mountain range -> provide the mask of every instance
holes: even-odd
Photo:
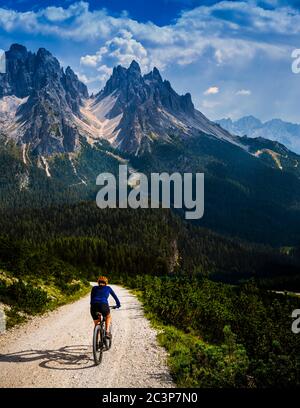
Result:
[[[159,72],[156,68],[146,75],[142,75],[138,63],[133,61],[128,69],[121,66],[114,68],[112,75],[103,89],[94,98],[88,98],[87,88],[77,77],[70,67],[64,71],[55,57],[42,47],[36,54],[29,52],[24,46],[14,43],[6,54],[7,73],[0,76],[1,117],[2,131],[9,138],[14,138],[18,144],[35,153],[46,156],[56,153],[77,151],[79,144],[79,137],[83,136],[91,143],[98,139],[107,139],[113,147],[128,152],[138,154],[151,150],[151,142],[157,138],[168,140],[171,133],[183,137],[190,136],[200,130],[219,138],[233,140],[230,134],[206,118],[194,108],[190,94],[179,96],[172,88],[168,81],[163,81]]]
[[[230,133],[242,136],[246,135],[246,136],[254,138],[261,137],[282,143],[289,149],[300,155],[300,124],[291,123],[280,119],[274,119],[264,122],[251,115],[250,116],[246,116],[234,121],[230,118],[218,120],[216,122]]]
[[[200,220],[201,225],[225,234],[257,242],[290,245],[300,241],[300,157],[279,142],[260,137],[252,138],[233,134],[217,123],[212,122],[194,107],[190,93],[178,95],[169,82],[163,79],[156,68],[144,76],[137,62],[133,60],[128,68],[117,66],[102,90],[90,97],[87,89],[70,67],[63,69],[56,58],[48,51],[42,48],[34,54],[21,45],[14,43],[6,53],[6,74],[0,74],[0,204],[7,207],[45,205],[95,199],[96,188],[95,181],[98,174],[104,171],[117,172],[119,163],[127,163],[132,172],[205,172],[205,216]]]

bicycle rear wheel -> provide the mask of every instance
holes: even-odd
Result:
[[[112,344],[112,322],[110,326],[110,331],[111,335],[110,339],[107,340],[107,350],[109,350],[111,348]]]
[[[95,365],[99,365],[102,361],[103,349],[103,347],[102,330],[100,325],[96,325],[94,329],[93,338],[93,354]]]

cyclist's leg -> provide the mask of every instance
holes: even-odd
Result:
[[[104,303],[102,304],[101,305],[101,313],[103,317],[104,319],[105,317],[105,325],[106,333],[109,333],[110,331],[111,317],[109,305],[105,303]]]
[[[111,314],[108,314],[106,317],[105,323],[106,327],[106,333],[109,333],[110,331],[111,320],[112,320]]]
[[[96,305],[91,305],[91,309],[90,310],[92,318],[94,322],[95,326],[100,323],[101,319],[101,313],[99,309],[99,305],[95,304]]]

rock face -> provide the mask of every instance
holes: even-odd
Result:
[[[173,89],[169,81],[163,80],[157,68],[143,76],[139,64],[134,60],[127,69],[121,66],[115,67],[103,90],[89,100],[86,86],[80,81],[70,67],[64,71],[55,57],[44,48],[40,48],[36,54],[29,52],[23,45],[13,44],[6,54],[7,74],[0,74],[0,135],[14,139],[17,143],[25,145],[25,149],[39,155],[51,155],[55,153],[73,152],[80,148],[80,136],[86,137],[87,141],[91,143],[98,139],[105,138],[115,147],[122,151],[137,155],[150,151],[155,140],[171,141],[173,137],[187,138],[200,135],[204,133],[210,137],[218,138],[242,147],[238,140],[220,126],[210,121],[200,112],[195,109],[190,94],[178,95]]]
[[[158,138],[167,139],[175,135],[186,137],[199,133],[199,130],[215,136],[231,140],[231,135],[209,120],[194,108],[190,93],[180,96],[173,89],[169,81],[163,80],[157,68],[143,76],[137,62],[133,61],[128,69],[121,66],[114,68],[112,75],[104,88],[96,97],[94,105],[98,105],[101,111],[101,103],[104,107],[108,98],[116,100],[113,106],[106,114],[106,118],[111,120],[122,114],[122,119],[118,122],[117,131],[117,136],[114,140],[114,145],[122,150],[136,154],[140,154],[146,151],[151,151],[151,142]]]
[[[36,54],[30,52],[22,45],[14,44],[6,54],[7,68],[7,74],[0,74],[0,98],[12,96],[23,99],[17,109],[13,136],[21,143],[29,144],[31,149],[34,153],[47,155],[58,152],[74,151],[78,144],[78,133],[74,120],[74,116],[80,116],[80,108],[83,98],[88,98],[88,92],[86,86],[80,82],[69,66],[64,73],[57,59],[47,50],[40,48]]]
[[[18,44],[13,44],[10,48],[10,50],[6,52],[6,74],[0,74],[0,97],[11,95],[21,98],[28,96],[33,91],[34,85],[34,76],[33,76],[35,61],[35,56],[23,46]]]

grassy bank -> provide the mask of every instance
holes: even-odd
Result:
[[[8,329],[16,325],[24,322],[31,316],[44,313],[64,304],[77,300],[90,291],[90,287],[89,282],[78,279],[73,279],[68,282],[58,282],[53,276],[46,279],[32,275],[22,276],[22,278],[17,278],[10,272],[4,270],[0,270],[0,300],[4,305],[4,309],[6,316],[6,325]]]
[[[134,278],[119,279],[120,282],[135,290],[144,305],[147,316],[159,330],[159,341],[169,352],[169,362],[172,374],[177,384],[182,387],[243,387],[247,388],[276,387],[285,387],[300,386],[300,336],[291,332],[291,314],[294,309],[300,308],[300,298],[275,294],[259,289],[251,282],[239,287],[203,280],[162,277],[138,276]]]

